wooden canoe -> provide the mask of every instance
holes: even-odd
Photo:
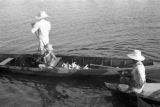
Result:
[[[160,83],[146,83],[144,87],[143,92],[140,94],[134,93],[130,93],[123,91],[121,91],[117,88],[118,84],[114,83],[106,83],[105,81],[105,86],[108,87],[106,88],[110,90],[114,93],[112,93],[114,97],[119,98],[117,99],[123,102],[121,103],[124,103],[128,106],[133,106],[134,104],[134,107],[151,107],[149,106],[154,107],[152,106],[156,107],[160,107]]]
[[[56,55],[58,58],[59,59],[54,68],[40,68],[37,66],[41,63],[37,62],[37,60],[40,56],[36,54],[0,54],[0,71],[3,72],[16,73],[32,75],[51,76],[100,76],[113,75],[117,75],[120,73],[116,72],[120,70],[115,68],[115,67],[122,68],[130,68],[134,62],[132,59],[113,58],[101,57],[95,57],[77,56],[72,56],[60,55]],[[67,69],[63,67],[62,66],[63,63],[67,63],[71,64],[74,62],[82,68],[78,69]],[[143,62],[146,67],[150,67],[154,66],[154,61],[150,59],[148,59]],[[88,65],[88,69],[84,69],[84,65],[85,66]]]

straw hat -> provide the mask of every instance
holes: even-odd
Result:
[[[50,51],[54,50],[52,46],[52,44],[47,44],[46,47],[47,50]]]
[[[146,58],[142,55],[140,50],[134,50],[131,54],[127,54],[128,57],[135,60],[140,61],[144,61],[145,59]]]
[[[34,17],[39,20],[42,19],[49,17],[47,13],[45,11],[41,11],[37,16]]]

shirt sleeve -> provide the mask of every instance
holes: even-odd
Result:
[[[31,30],[32,33],[35,33],[39,28],[39,27],[38,23],[36,23]]]
[[[49,21],[49,32],[51,29],[51,23]]]

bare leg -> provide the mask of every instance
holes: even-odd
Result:
[[[40,50],[40,55],[44,55],[44,50]]]

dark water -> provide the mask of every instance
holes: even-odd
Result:
[[[38,42],[36,37],[30,31],[31,27],[30,23],[35,21],[34,17],[39,11],[44,10],[49,14],[52,25],[50,40],[54,46],[56,54],[91,56],[123,57],[134,49],[141,49],[145,57],[159,60],[160,58],[160,8],[160,1],[156,0],[29,0],[0,0],[0,53],[32,53],[37,52],[37,48]],[[12,106],[21,107],[23,106],[28,107],[47,107],[60,106],[58,107],[67,106],[78,106],[82,107],[86,106],[104,106],[111,107],[115,106],[109,98],[104,98],[104,93],[108,96],[111,94],[104,88],[103,81],[86,79],[46,79],[46,77],[41,78],[39,77],[33,78],[35,77],[8,76],[0,75],[0,105],[4,107]]]
[[[1,96],[0,99],[0,103],[2,107],[11,107],[9,106],[18,107],[69,107],[113,107],[113,104],[117,106],[122,103],[117,104],[115,99],[115,101],[114,101],[111,95],[110,91],[106,90],[103,83],[105,81],[110,81],[109,79],[101,78],[52,78],[36,77],[30,76],[28,77],[20,75],[3,75],[5,74],[1,75],[1,88],[0,92]]]

